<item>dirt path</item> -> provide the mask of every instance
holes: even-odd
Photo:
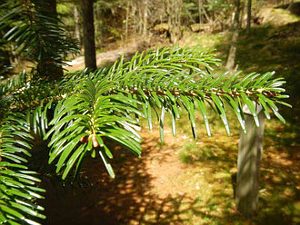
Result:
[[[112,63],[122,56],[123,55],[126,57],[131,55],[138,51],[142,51],[151,46],[145,41],[131,41],[131,42],[118,47],[114,50],[110,50],[96,54],[97,65],[98,67],[106,65]],[[84,57],[80,56],[66,63],[70,66],[65,67],[66,70],[70,71],[74,71],[84,69]]]

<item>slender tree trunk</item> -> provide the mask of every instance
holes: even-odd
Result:
[[[148,22],[148,0],[144,0],[143,8],[144,6],[143,15],[143,36],[145,37],[147,36]]]
[[[181,22],[182,4],[183,4],[182,0],[167,0],[166,3],[166,8],[168,19],[168,24],[170,36],[170,40],[172,43],[176,43],[181,37],[182,34],[181,29]]]
[[[136,15],[138,12],[137,7],[137,3],[132,1],[131,2],[131,14],[133,29],[136,35],[137,33],[138,35],[139,28],[139,24],[138,19]]]
[[[137,7],[138,11],[137,9],[138,14],[137,18],[138,24],[138,34],[141,35],[143,31],[143,14],[142,10],[143,2],[139,2],[137,5]]]
[[[240,23],[240,29],[243,29],[241,28],[246,27],[246,22],[244,21],[245,15],[245,11],[247,11],[246,7],[245,9],[246,5],[245,7],[244,2],[241,2],[241,6],[239,7],[241,7],[240,16],[241,20]]]
[[[84,51],[85,67],[91,70],[95,70],[97,68],[96,61],[95,40],[94,20],[93,5],[93,0],[80,0],[83,19],[83,43]]]
[[[126,12],[125,27],[125,40],[129,39],[128,38],[128,34],[129,22],[129,0],[127,0],[126,3]]]
[[[260,125],[259,127],[256,126],[252,115],[246,112],[245,117],[245,124],[247,132],[246,134],[241,132],[239,145],[238,160],[237,184],[236,189],[236,202],[238,211],[242,213],[245,216],[249,218],[254,215],[257,209],[258,198],[259,188],[259,175],[260,163],[263,145],[264,121],[264,116],[263,112],[257,112]]]
[[[46,77],[51,80],[56,80],[60,79],[63,75],[63,69],[61,63],[58,62],[58,59],[53,59],[52,55],[43,55],[41,59],[38,61],[37,70],[38,74],[41,76]],[[41,14],[46,16],[50,16],[54,18],[57,18],[57,1],[55,0],[49,0],[45,1],[35,1],[36,6],[35,6],[37,11]]]
[[[234,17],[232,28],[233,32],[232,33],[232,37],[231,44],[227,60],[226,64],[226,68],[231,71],[233,71],[235,67],[236,56],[237,46],[237,42],[239,34],[240,24],[240,0],[235,0],[236,10]]]
[[[249,33],[251,28],[251,20],[252,14],[251,16],[252,6],[252,0],[247,0],[247,24],[246,29],[248,34]]]
[[[225,68],[231,71],[233,71],[235,69],[236,61],[237,42],[239,33],[238,31],[233,31],[232,35],[231,44],[228,55],[226,64]]]
[[[80,28],[80,17],[78,7],[75,3],[74,8],[74,12],[72,13],[74,13],[75,29],[75,36],[76,38],[80,44],[81,47],[81,43],[82,39],[81,41]]]
[[[202,24],[203,23],[202,18],[202,4],[203,6],[202,0],[198,0],[198,12],[199,20],[199,24]]]

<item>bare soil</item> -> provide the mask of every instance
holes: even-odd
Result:
[[[251,222],[241,216],[235,209],[233,194],[234,180],[232,180],[235,171],[238,139],[238,132],[229,137],[221,130],[215,132],[213,138],[205,137],[203,132],[200,140],[195,142],[190,137],[180,132],[176,137],[172,136],[170,130],[166,129],[165,144],[159,144],[159,135],[157,130],[150,132],[145,129],[142,133],[144,140],[142,158],[136,157],[127,150],[120,147],[115,147],[113,165],[116,175],[116,179],[111,179],[106,172],[100,159],[93,159],[87,158],[80,173],[80,177],[71,184],[62,185],[58,178],[45,177],[43,184],[47,190],[45,203],[47,218],[46,224],[61,225],[76,224],[101,225],[172,224],[176,225],[187,224],[248,224],[281,225],[298,224],[300,213],[300,182],[299,145],[293,145],[289,147],[282,146],[279,141],[283,137],[278,134],[278,142],[274,141],[274,137],[268,134],[265,143],[265,148],[261,168],[260,210],[255,218]],[[180,160],[180,151],[188,144],[193,142],[199,147],[199,152],[209,149],[214,152],[214,156],[203,159],[199,158],[187,164]],[[276,129],[283,131],[284,127],[276,125]],[[274,130],[273,124],[268,129]]]

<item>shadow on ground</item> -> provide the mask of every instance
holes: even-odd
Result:
[[[218,208],[218,202],[213,201],[224,191],[220,190],[216,195],[211,196],[212,200],[206,205],[201,196],[195,195],[188,191],[179,189],[174,192],[171,183],[167,188],[171,190],[156,190],[153,186],[153,175],[149,173],[149,165],[156,165],[156,163],[166,161],[176,150],[176,146],[172,145],[168,145],[168,151],[160,152],[159,137],[146,138],[144,145],[143,158],[139,159],[128,152],[121,149],[115,151],[114,169],[117,176],[114,180],[109,178],[99,159],[87,159],[79,177],[72,185],[62,185],[60,181],[54,178],[44,177],[43,184],[47,191],[46,198],[43,203],[46,209],[47,220],[45,224],[58,225],[78,224],[100,225],[159,224],[163,225],[176,224],[194,224],[194,216],[198,222],[202,221],[202,224],[207,224],[212,220],[220,224],[225,221],[229,223],[236,214],[234,211],[228,211],[223,215]],[[160,167],[158,163],[154,168],[159,175]],[[232,196],[229,195],[229,203],[232,207]],[[184,165],[184,172],[190,169]],[[178,175],[170,172],[174,178]],[[175,157],[179,164],[180,165],[179,159]],[[223,182],[219,180],[217,182]]]
[[[299,220],[299,201],[300,179],[299,150],[292,154],[290,148],[284,148],[275,141],[272,136],[267,135],[265,142],[266,146],[261,169],[261,186],[258,215],[250,222],[235,211],[235,206],[233,196],[231,175],[235,166],[236,153],[237,136],[229,137],[217,133],[214,138],[202,137],[199,151],[213,151],[213,157],[190,157],[193,161],[186,164],[180,161],[179,155],[175,153],[186,143],[191,143],[189,139],[184,140],[180,136],[175,138],[164,145],[160,145],[158,135],[147,135],[143,144],[143,157],[139,159],[126,150],[117,147],[114,154],[115,158],[113,164],[117,177],[113,180],[109,178],[99,159],[87,159],[81,171],[80,176],[73,184],[62,185],[59,179],[44,177],[43,185],[47,190],[46,198],[43,203],[46,209],[47,220],[45,224],[52,225],[80,225],[84,224],[93,225],[129,225],[142,224],[146,225],[159,224],[165,225],[223,224],[246,224],[269,225],[279,224],[292,225]],[[185,183],[181,183],[180,176]],[[197,186],[200,180],[200,187]]]

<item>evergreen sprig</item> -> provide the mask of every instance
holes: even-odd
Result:
[[[111,139],[125,146],[138,155],[141,153],[138,122],[137,118],[142,116],[148,120],[148,126],[152,128],[153,117],[152,112],[154,111],[159,121],[161,142],[164,138],[164,121],[167,113],[171,115],[173,135],[176,133],[176,121],[181,115],[183,111],[187,112],[194,137],[196,138],[196,113],[199,112],[202,116],[208,135],[211,135],[208,117],[208,109],[212,108],[220,117],[228,134],[230,134],[229,124],[226,111],[230,110],[234,112],[243,130],[246,131],[242,107],[246,104],[258,126],[256,105],[261,105],[266,118],[270,119],[270,112],[272,112],[284,123],[283,117],[278,112],[277,104],[289,105],[281,100],[287,97],[282,86],[285,82],[281,78],[273,79],[273,73],[243,75],[238,73],[232,75],[212,73],[219,61],[213,55],[189,48],[183,49],[177,48],[165,48],[136,54],[131,60],[126,62],[122,59],[109,68],[100,70],[83,77],[75,90],[57,105],[54,118],[51,122],[52,128],[45,138],[51,138],[50,145],[51,149],[49,163],[55,161],[57,166],[57,172],[61,172],[64,180],[74,166],[78,169],[83,158],[88,154],[94,156],[99,153],[110,175],[114,178],[114,174],[108,160],[112,155],[105,141]]]
[[[49,163],[51,163],[58,158],[56,173],[62,172],[62,178],[65,179],[74,165],[77,171],[83,159],[87,153],[94,157],[99,154],[110,176],[114,177],[114,173],[108,159],[113,157],[106,141],[113,140],[123,145],[139,156],[141,152],[140,142],[141,138],[137,131],[138,127],[137,121],[132,115],[142,116],[137,107],[139,102],[123,94],[114,94],[106,95],[113,88],[114,84],[107,79],[103,79],[98,81],[93,81],[88,79],[76,88],[75,94],[59,102],[56,108],[53,119],[50,123],[51,128],[45,138],[52,137],[49,146],[51,147]]]
[[[48,67],[48,65],[53,64],[57,67],[60,67],[66,64],[64,60],[65,60],[69,53],[78,53],[79,51],[76,41],[68,35],[61,21],[52,13],[41,7],[47,2],[40,0],[35,0],[33,1],[5,1],[0,6],[6,13],[0,17],[0,33],[4,33],[3,39],[14,47],[14,52],[17,56],[22,55],[26,59],[38,63],[38,66]],[[50,73],[56,71],[45,71],[45,68],[37,68],[38,71],[40,69],[50,76],[57,76]],[[45,76],[45,73],[40,75]]]
[[[205,53],[196,48],[189,48],[185,49],[177,48],[165,48],[136,55],[128,62],[123,62],[122,59],[114,64],[108,71],[101,70],[98,80],[105,76],[118,84],[115,87],[115,92],[123,91],[132,95],[140,101],[144,103],[144,113],[148,119],[150,128],[152,127],[151,114],[151,108],[162,110],[156,114],[164,115],[165,110],[171,114],[172,120],[180,117],[179,112],[183,108],[188,112],[191,123],[193,134],[196,134],[195,129],[196,124],[194,120],[196,110],[200,111],[203,118],[208,135],[212,135],[208,123],[206,106],[213,108],[220,116],[225,126],[227,133],[230,134],[229,124],[226,115],[226,105],[233,110],[243,130],[245,131],[244,118],[242,107],[246,104],[254,118],[257,126],[259,126],[256,109],[256,104],[261,105],[267,118],[270,119],[270,110],[274,113],[276,117],[285,122],[283,118],[278,112],[277,104],[281,104],[291,107],[281,99],[288,98],[282,86],[286,82],[281,78],[274,79],[274,72],[268,72],[263,74],[253,73],[246,75],[239,73],[232,74],[222,73],[224,74],[213,73],[213,68],[218,65],[219,60],[215,58],[212,54]],[[173,127],[176,124],[173,120]]]
[[[28,157],[30,157],[30,149],[33,147],[31,143],[33,138],[30,134],[28,124],[22,114],[15,114],[12,116],[7,117],[5,121],[0,128],[0,224],[39,224],[38,221],[46,217],[41,213],[44,209],[36,203],[36,200],[43,198],[42,194],[44,190],[36,186],[40,181],[35,172],[28,169],[26,165]]]

